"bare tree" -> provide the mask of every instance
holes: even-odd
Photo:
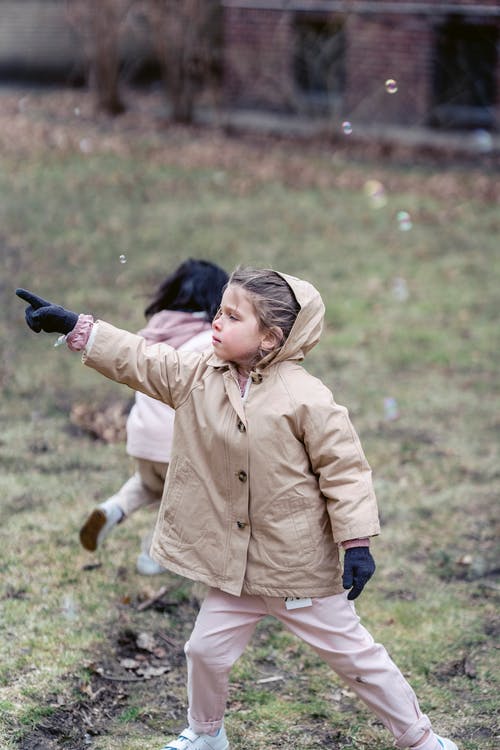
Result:
[[[127,17],[134,0],[67,0],[67,19],[82,40],[88,71],[88,81],[90,89],[94,92],[96,110],[115,115],[122,112],[124,108],[119,89],[120,43]]]
[[[142,0],[141,7],[146,15],[151,29],[155,51],[161,68],[166,96],[171,106],[171,116],[174,121],[187,123],[192,121],[197,98],[209,82],[213,83],[216,76],[221,54],[220,29],[220,2],[216,0]]]

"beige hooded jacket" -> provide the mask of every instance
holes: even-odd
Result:
[[[304,369],[300,362],[320,338],[325,308],[317,290],[310,283],[282,274],[292,288],[301,309],[285,345],[262,360],[252,373],[247,399],[243,402],[233,367],[212,353],[180,352],[164,344],[147,346],[143,338],[98,321],[94,326],[92,342],[83,356],[84,363],[110,378],[166,402],[176,410],[172,457],[151,549],[153,558],[172,571],[235,595],[245,593],[284,597],[325,596],[343,592],[338,546],[341,541],[379,534],[377,507],[369,466],[345,408],[336,404],[328,388]]]

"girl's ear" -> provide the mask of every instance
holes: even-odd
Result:
[[[283,340],[283,333],[282,329],[276,326],[266,331],[261,340],[261,349],[265,351],[271,351],[279,347]]]

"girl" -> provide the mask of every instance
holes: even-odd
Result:
[[[95,551],[114,527],[142,507],[159,505],[170,458],[175,413],[171,407],[138,391],[126,425],[127,438],[126,447],[135,464],[135,472],[115,494],[93,509],[80,530],[80,542],[86,550]],[[165,342],[176,348],[201,352],[212,345],[211,322],[219,306],[223,289],[228,279],[227,273],[217,265],[203,260],[188,259],[179,265],[159,286],[145,312],[148,323],[139,333],[150,344]],[[163,568],[148,555],[153,532],[149,532],[143,540],[136,568],[141,575],[152,575],[163,572]]]
[[[227,750],[229,746],[223,722],[230,669],[244,649],[260,619],[271,614],[313,647],[379,717],[401,747],[417,750],[458,750],[454,742],[434,734],[429,719],[421,712],[415,694],[390,657],[359,622],[353,603],[376,568],[369,550],[370,537],[380,532],[370,469],[345,408],[336,404],[329,390],[300,365],[306,353],[319,341],[325,309],[318,291],[308,282],[269,270],[238,269],[231,275],[213,326],[213,353],[180,352],[162,343],[148,348],[143,339],[88,316],[79,316],[21,289],[16,293],[29,303],[25,318],[31,329],[65,333],[70,350],[83,350],[83,362],[108,377],[168,403],[176,412],[175,430],[170,467],[151,548],[151,556],[166,568],[210,586],[185,650],[188,668],[188,727],[162,750]],[[345,551],[342,571],[339,548]]]

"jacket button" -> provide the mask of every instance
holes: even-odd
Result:
[[[241,521],[237,521],[237,527],[240,529],[244,529],[246,527],[246,523],[245,523]]]
[[[244,432],[246,431],[246,428],[244,424],[241,420],[238,420],[237,427],[239,431],[243,433]]]
[[[241,470],[242,471],[239,471],[237,475],[239,480],[244,483],[245,482],[247,481],[247,474],[245,471]]]
[[[252,373],[251,375],[251,379],[253,383],[258,384],[262,383],[263,379],[263,377],[261,373]]]

